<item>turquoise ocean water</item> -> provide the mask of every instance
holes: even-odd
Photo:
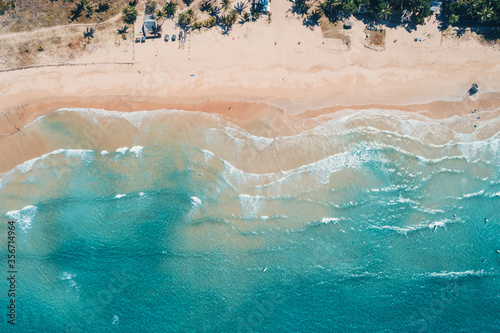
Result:
[[[214,115],[170,110],[126,113],[67,108],[41,118],[18,133],[20,140],[32,137],[55,149],[0,175],[0,242],[1,264],[0,303],[3,310],[0,331],[35,332],[439,332],[500,332],[500,235],[500,119],[494,118],[475,127],[471,115],[438,120],[387,110],[344,111],[304,131],[289,136],[271,138],[252,134]],[[16,221],[16,326],[8,325],[7,239],[8,221]]]

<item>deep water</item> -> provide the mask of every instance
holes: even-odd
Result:
[[[7,324],[7,259],[1,263],[0,303],[3,310],[0,331],[37,332],[413,332],[500,331],[500,243],[500,119],[493,119],[472,132],[468,117],[433,120],[385,110],[350,111],[313,128],[291,136],[271,138],[254,135],[215,116],[178,111],[123,114],[89,110],[61,110],[40,119],[23,131],[41,131],[48,146],[59,148],[0,175],[0,256],[7,258],[8,221],[16,221],[16,326]]]

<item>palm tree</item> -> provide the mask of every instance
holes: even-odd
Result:
[[[118,34],[122,35],[127,33],[129,27],[126,25],[122,28],[118,28]]]
[[[392,8],[388,3],[387,3],[385,7],[382,8],[379,14],[380,17],[385,19],[385,20],[393,13]]]
[[[138,15],[138,13],[135,7],[128,5],[130,6],[126,6],[123,10],[123,21],[127,24],[134,24]]]
[[[235,8],[240,15],[241,15],[242,12],[247,8],[248,4],[249,3],[245,3],[241,1],[236,4],[234,8]]]
[[[212,7],[212,2],[210,0],[206,0],[204,1],[200,4],[200,11],[204,12],[205,11],[209,12]]]
[[[338,3],[336,1],[328,0],[319,4],[319,7],[325,16],[326,17],[328,18],[330,22],[336,22],[338,18],[338,13],[339,15],[337,8]]]
[[[493,10],[492,8],[485,5],[484,5],[482,9],[482,10],[479,11],[478,14],[480,17],[481,22],[483,23],[490,20],[493,14]]]
[[[166,17],[170,17],[174,16],[177,9],[177,4],[172,2],[168,2],[164,5],[163,10],[165,13]]]
[[[306,0],[296,0],[293,6],[293,11],[301,15],[303,15],[307,13],[310,8],[310,6],[307,2]]]
[[[231,30],[232,25],[237,22],[238,17],[238,13],[236,10],[232,10],[229,14],[222,16],[221,20],[224,25],[224,29],[227,33],[230,29]]]
[[[94,8],[92,4],[90,3],[85,3],[84,8],[84,10],[86,14],[85,16],[88,18],[91,18],[94,13]]]
[[[86,31],[84,32],[84,36],[85,38],[89,38],[89,39],[94,37],[95,29],[92,27],[87,27]]]
[[[224,12],[229,9],[230,6],[232,1],[230,0],[222,0],[222,7],[224,8]]]
[[[220,13],[221,10],[220,7],[216,6],[212,6],[214,7],[211,7],[210,11],[210,15],[214,17],[218,17]]]
[[[158,9],[155,14],[156,18],[157,21],[161,20],[161,24],[158,24],[161,26],[163,23],[166,17],[167,16],[165,11],[162,9]]]
[[[320,20],[323,13],[321,9],[320,8],[316,8],[316,9],[312,11],[310,17],[309,15],[309,20],[312,22],[317,24],[319,20]]]

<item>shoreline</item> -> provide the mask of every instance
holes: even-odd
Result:
[[[84,127],[79,130],[87,139],[81,142],[74,142],[69,146],[49,140],[40,126],[33,129],[23,128],[12,133],[0,133],[0,142],[2,161],[0,165],[0,175],[29,160],[59,149],[101,149],[113,151],[122,146],[131,146],[135,144],[134,137],[140,134],[140,128],[133,127],[124,116],[116,113],[141,111],[172,110],[196,114],[189,118],[191,124],[196,124],[196,119],[200,119],[200,124],[206,123],[207,119],[203,115],[210,114],[218,117],[213,123],[214,128],[234,125],[252,135],[268,140],[300,135],[333,120],[366,111],[376,114],[384,114],[399,120],[412,120],[423,121],[432,127],[435,120],[438,126],[443,125],[451,130],[467,135],[473,134],[478,141],[490,138],[500,132],[496,119],[500,118],[500,92],[480,95],[475,101],[467,97],[460,101],[435,101],[430,103],[400,106],[375,104],[365,105],[337,106],[312,110],[291,116],[283,110],[264,103],[258,103],[227,101],[214,101],[186,104],[165,104],[155,101],[140,102],[128,100],[110,101],[105,98],[90,101],[70,98],[41,102],[33,110],[25,109],[26,119],[40,114],[26,125],[35,125],[39,118],[58,110],[85,109],[95,110],[105,116],[99,122],[104,129]],[[159,113],[158,122],[168,124],[169,115]],[[189,127],[179,131],[178,135],[188,135],[193,128]],[[356,125],[362,127],[371,126],[367,122]],[[472,108],[477,108],[477,114],[471,114]],[[73,125],[77,125],[79,121],[72,120]],[[473,120],[480,115],[481,121]],[[66,107],[69,103],[73,107]]]
[[[286,107],[298,108],[300,107],[287,97],[282,98],[276,97],[266,101],[250,96],[235,96],[231,99],[217,98],[210,96],[201,95],[195,98],[147,96],[133,97],[121,95],[109,96],[84,96],[46,97],[36,101],[28,100],[4,110],[0,115],[0,141],[2,136],[13,134],[40,117],[61,109],[76,108],[101,109],[107,111],[132,112],[139,111],[150,111],[163,109],[170,110],[196,111],[219,115],[237,122],[243,123],[258,117],[274,117],[276,113],[280,119],[304,120],[335,113],[342,110],[382,109],[413,112],[422,114],[429,118],[440,119],[446,118],[456,115],[463,115],[469,113],[473,109],[481,109],[494,111],[500,108],[500,91],[482,92],[474,100],[467,95],[462,97],[454,96],[447,99],[440,99],[404,104],[376,102],[368,103],[336,104],[333,100],[330,106],[324,101],[315,104],[312,101],[309,108],[302,107],[299,112],[290,112]]]
[[[393,74],[391,81],[380,82],[382,70],[373,70],[370,74],[374,75],[372,82],[367,82],[368,75],[356,78],[363,83],[343,84],[346,78],[337,73],[340,83],[309,88],[297,86],[297,82],[286,81],[287,88],[274,86],[267,88],[236,82],[231,85],[225,80],[216,87],[201,79],[191,88],[189,80],[168,80],[158,75],[149,75],[141,81],[133,82],[141,73],[141,64],[125,70],[120,65],[114,72],[110,66],[99,66],[91,72],[66,68],[22,70],[19,76],[0,72],[0,78],[7,76],[6,80],[0,80],[0,104],[3,108],[0,114],[0,136],[15,132],[39,117],[62,108],[76,107],[102,109],[113,111],[138,111],[162,109],[182,109],[188,111],[200,111],[228,116],[231,105],[255,105],[250,109],[276,109],[290,117],[308,117],[318,114],[345,109],[380,108],[391,108],[419,112],[427,111],[429,117],[441,118],[456,114],[464,114],[482,104],[500,105],[500,66],[482,63],[481,68],[490,67],[476,80],[469,79],[464,73],[445,70],[455,76],[439,80],[430,80],[423,71],[412,70],[421,76],[403,85],[403,78]],[[477,101],[468,97],[467,92],[472,81],[479,83],[480,97]],[[245,118],[244,108],[232,109],[231,118]],[[159,78],[170,83],[162,89],[153,89]],[[321,75],[308,75],[322,82],[329,73]],[[438,105],[447,106],[440,109]]]

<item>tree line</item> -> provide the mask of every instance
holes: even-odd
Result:
[[[457,0],[459,1],[452,2],[448,4],[446,12],[449,24],[458,24],[456,23],[471,21],[491,26],[500,26],[500,1],[496,0]]]
[[[433,14],[430,9],[430,0],[327,0],[320,2],[316,9],[311,10],[311,3],[307,0],[296,0],[294,4],[294,12],[303,15],[309,15],[310,19],[317,20],[323,15],[333,23],[340,19],[356,13],[365,12],[386,20],[390,19],[394,15],[395,20],[400,20],[402,13],[407,12],[410,20],[417,24],[423,24],[425,19]]]

